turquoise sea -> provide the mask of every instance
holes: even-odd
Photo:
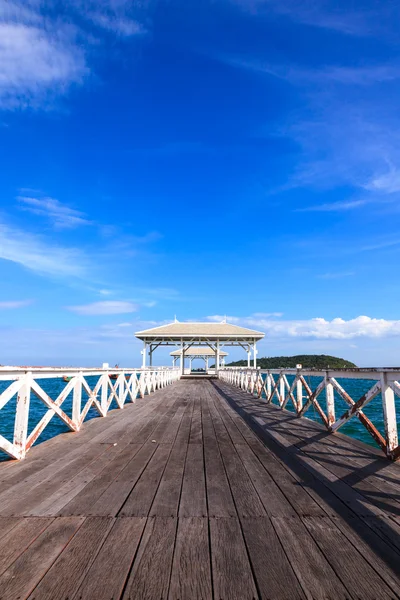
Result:
[[[14,396],[0,412],[0,434],[12,442],[14,425],[16,398]],[[353,417],[348,423],[341,428],[341,432],[354,437],[368,444],[376,446],[376,443],[357,418]],[[339,382],[356,402],[375,382],[371,380],[338,379]],[[364,412],[384,436],[384,427],[381,398],[379,394],[370,404],[365,407]],[[30,414],[28,432],[30,433],[46,412],[48,407],[32,393],[30,407]],[[36,443],[40,443],[61,433],[69,431],[68,427],[55,415],[43,432]],[[54,401],[67,384],[60,379],[43,379],[37,381]],[[346,411],[348,407],[341,397],[335,392],[336,418]],[[72,392],[63,403],[62,408],[67,415],[72,416]],[[320,422],[320,418],[315,408],[311,407],[306,414],[307,418]],[[321,381],[321,377],[306,377],[309,386],[314,390]],[[100,418],[97,412],[92,406],[87,415],[87,419]],[[92,390],[98,380],[97,376],[86,378]],[[324,410],[326,399],[324,390],[319,397],[319,402]],[[396,398],[396,403],[398,420],[400,424],[400,398]],[[0,393],[6,389],[8,382],[0,382]],[[83,389],[82,396],[82,407],[88,398],[87,394]],[[8,460],[8,456],[0,450],[0,461]],[[289,400],[287,410],[295,412]],[[117,407],[114,399],[111,409]],[[288,376],[289,385],[293,380]],[[276,398],[272,401],[277,404]]]

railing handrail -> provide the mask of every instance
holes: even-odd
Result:
[[[123,368],[117,367],[113,368],[83,367],[40,367],[20,366],[16,367],[4,366],[0,366],[0,380],[7,380],[16,379],[30,372],[35,378],[54,378],[61,377],[65,375],[71,376],[75,374],[82,373],[86,376],[92,376],[101,375],[106,373],[113,374],[125,373],[127,374],[154,371],[180,371],[177,367],[160,366],[141,368]]]
[[[285,409],[290,400],[298,417],[302,417],[312,407],[316,410],[329,433],[335,433],[355,415],[389,459],[395,460],[400,457],[395,397],[400,397],[400,369],[391,367],[330,369],[307,369],[298,364],[297,368],[264,369],[247,367],[226,367],[219,370],[220,379],[259,397],[264,397],[269,404],[276,397],[280,409]],[[380,394],[382,398],[382,407],[385,430],[384,437],[363,411],[364,407]],[[358,399],[354,400],[344,388],[345,383],[339,383],[338,379],[355,379],[372,380],[369,390]],[[335,391],[350,407],[337,419],[335,412]],[[326,408],[322,408],[318,398],[322,392],[325,392]],[[318,382],[311,382],[309,377],[316,377],[322,379]],[[288,376],[294,380],[288,381]]]
[[[381,367],[339,368],[329,367],[322,369],[298,367],[300,368],[291,368],[283,367],[266,369],[250,367],[225,366],[219,370],[224,371],[235,371],[258,372],[264,374],[278,374],[283,373],[293,375],[300,371],[303,375],[312,376],[319,376],[324,377],[327,373],[331,376],[347,378],[368,379],[374,379],[379,380],[382,373],[386,373],[392,376],[390,380],[395,380],[400,379],[400,367]]]

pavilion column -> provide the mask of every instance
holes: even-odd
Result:
[[[147,344],[144,340],[143,352],[142,350],[143,355],[143,359],[142,366],[143,369],[146,368],[146,362],[147,348]]]
[[[247,367],[250,368],[251,364],[251,353],[250,346],[248,346],[247,355]]]
[[[206,373],[208,372],[209,364],[209,360],[208,355],[205,359],[205,367]]]
[[[215,374],[218,375],[219,368],[220,352],[219,342],[218,340],[216,345],[215,362]]]
[[[149,356],[149,366],[152,367],[153,361],[152,362],[153,354],[153,345],[150,345]]]
[[[256,341],[254,341],[253,352],[254,353],[253,358],[253,364],[254,368],[257,368],[257,354]]]
[[[182,341],[181,361],[181,374],[184,375],[185,369],[185,358],[184,345]]]

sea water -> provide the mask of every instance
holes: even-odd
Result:
[[[0,434],[12,442],[16,407],[16,397],[13,397],[0,411]],[[355,402],[374,385],[375,380],[346,379],[337,379],[340,384],[352,398]],[[351,420],[340,429],[341,432],[373,446],[378,446],[374,440],[355,415]],[[362,410],[372,422],[383,436],[385,436],[381,394],[374,399]],[[28,428],[28,436],[48,410],[45,404],[32,393],[31,394]],[[54,415],[50,422],[41,434],[36,443],[40,443],[61,433],[70,431],[67,425],[63,423],[58,416]],[[50,379],[38,379],[37,382],[54,401],[67,384],[60,378],[52,378]],[[335,390],[335,402],[336,418],[340,417],[349,407]],[[72,391],[62,404],[61,408],[68,416],[72,418]],[[323,423],[315,407],[311,406],[305,416],[310,419]],[[315,390],[321,381],[322,377],[305,377],[310,389]],[[325,390],[318,396],[318,402],[326,413],[326,397]],[[86,420],[100,417],[97,410],[92,406],[87,413]],[[85,377],[89,386],[92,390],[98,381],[98,376]],[[400,424],[400,399],[396,397],[396,407],[398,420]],[[82,388],[82,408],[88,398],[88,393]],[[0,382],[0,393],[4,391],[10,382]],[[294,412],[294,408],[289,399],[285,409]],[[8,456],[0,450],[0,461],[7,460]],[[118,408],[114,398],[109,409]],[[293,377],[288,376],[289,386],[293,381]],[[273,403],[278,403],[275,395]]]

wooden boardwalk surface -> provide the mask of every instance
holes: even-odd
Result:
[[[219,381],[183,380],[104,418],[88,422],[79,433],[61,435],[34,448],[23,463],[0,463],[0,600],[147,599],[206,600],[287,599],[351,599],[373,600],[400,598],[400,465],[390,464],[371,448],[339,435],[329,436],[315,422],[296,418]]]

